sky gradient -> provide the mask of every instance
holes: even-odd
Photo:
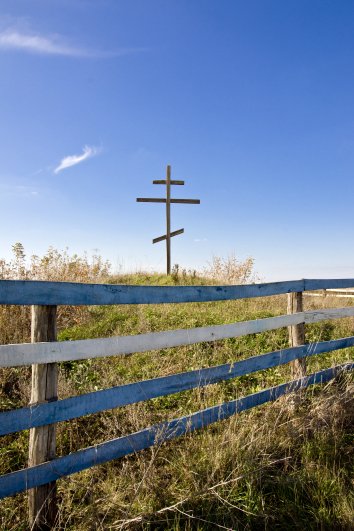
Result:
[[[354,81],[354,1],[304,0],[138,1],[100,0],[2,0],[0,8],[0,197],[1,257],[10,257],[12,243],[22,242],[28,254],[42,254],[50,246],[79,253],[97,250],[118,269],[165,269],[165,243],[151,244],[152,239],[165,233],[164,205],[135,203],[136,197],[157,197],[165,191],[151,180],[165,178],[166,164],[172,165],[172,179],[185,179],[185,187],[173,187],[173,197],[201,198],[201,205],[172,205],[172,231],[183,227],[186,233],[172,240],[172,262],[184,267],[200,269],[214,256],[254,257],[257,272],[264,280],[354,276],[353,215],[354,123],[353,89]]]

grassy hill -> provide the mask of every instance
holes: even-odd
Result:
[[[195,529],[353,529],[353,441],[354,407],[352,378],[348,375],[324,386],[317,386],[218,423],[201,431],[63,479],[58,482],[59,519],[57,528],[69,530],[164,529],[174,530]],[[66,397],[112,386],[235,361],[288,346],[287,329],[282,329],[244,337],[120,357],[60,363],[59,398]],[[286,314],[286,297],[280,296],[261,299],[195,304],[74,308],[61,308],[59,316],[59,340],[70,340],[144,333],[154,331],[220,324]],[[162,420],[170,419],[290,380],[290,367],[282,366],[225,382],[58,424],[58,455],[63,455],[87,446],[136,431]],[[122,276],[111,276],[108,265],[97,258],[93,263],[86,258],[73,257],[53,251],[47,260],[37,258],[37,271],[25,267],[24,256],[15,258],[14,263],[3,265],[3,277],[47,278],[45,274],[73,280],[136,284],[198,284],[216,282],[214,278],[174,269],[172,277],[142,273]],[[10,409],[28,404],[30,388],[30,368],[0,369],[0,409]],[[28,308],[0,308],[0,335],[2,343],[28,341],[30,325]],[[27,466],[28,432],[2,437],[0,452],[0,474]],[[26,529],[26,494],[0,501],[0,527],[5,530]],[[354,335],[354,318],[308,325],[306,329],[307,340],[311,342]],[[307,366],[311,372],[353,359],[353,348],[312,357]],[[346,299],[305,297],[306,308],[342,306],[351,302]],[[219,261],[219,276],[226,272]],[[246,279],[253,273],[250,267]]]

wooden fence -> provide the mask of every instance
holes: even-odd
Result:
[[[203,427],[310,385],[327,382],[340,372],[354,369],[354,363],[347,363],[305,376],[304,360],[310,356],[354,346],[354,336],[309,344],[305,344],[303,331],[306,323],[354,316],[354,307],[302,311],[302,293],[306,291],[328,289],[345,289],[354,286],[354,279],[326,280],[304,280],[237,286],[176,286],[172,287],[82,284],[58,282],[23,281],[0,281],[0,305],[32,305],[32,343],[0,345],[0,367],[10,367],[32,365],[32,387],[31,404],[27,407],[0,413],[0,436],[30,428],[30,445],[29,468],[0,476],[0,499],[30,489],[30,522],[33,529],[49,528],[55,517],[55,483],[58,479],[102,463],[128,455]],[[267,353],[229,364],[221,365],[119,386],[62,400],[57,399],[57,363],[98,357],[123,355],[253,334],[290,326],[291,347],[282,350]],[[287,315],[223,325],[99,339],[56,342],[56,306],[61,305],[96,305],[178,303],[232,300],[277,295],[287,293],[290,301]],[[300,363],[297,374],[301,377],[277,386],[179,418],[154,425],[138,432],[102,443],[59,458],[55,458],[55,424],[86,415],[227,380],[290,362]]]

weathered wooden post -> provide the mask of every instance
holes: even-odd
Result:
[[[29,495],[29,519],[30,529],[36,531],[50,530],[54,527],[57,514],[56,493],[56,481],[30,490]],[[57,400],[58,368],[56,363],[32,365],[32,377],[31,404]],[[34,466],[55,458],[56,448],[56,424],[30,429],[29,456],[29,467]],[[32,306],[31,342],[51,342],[57,340],[56,323],[56,306]]]
[[[288,327],[289,333],[289,343],[290,347],[294,347],[299,346],[305,344],[305,323],[301,323],[296,325]],[[288,297],[287,312],[289,314],[298,313],[303,311],[303,292],[296,292],[294,293],[288,293]],[[295,379],[304,377],[306,374],[306,358],[301,358],[303,359],[298,359],[291,362],[292,373],[292,377]]]

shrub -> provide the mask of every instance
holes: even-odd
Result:
[[[238,260],[234,255],[230,255],[226,258],[216,256],[213,256],[212,260],[204,270],[203,269],[202,275],[210,279],[217,281],[221,281],[226,284],[243,284],[255,282],[257,277],[254,271],[254,260],[251,256],[242,261]]]

